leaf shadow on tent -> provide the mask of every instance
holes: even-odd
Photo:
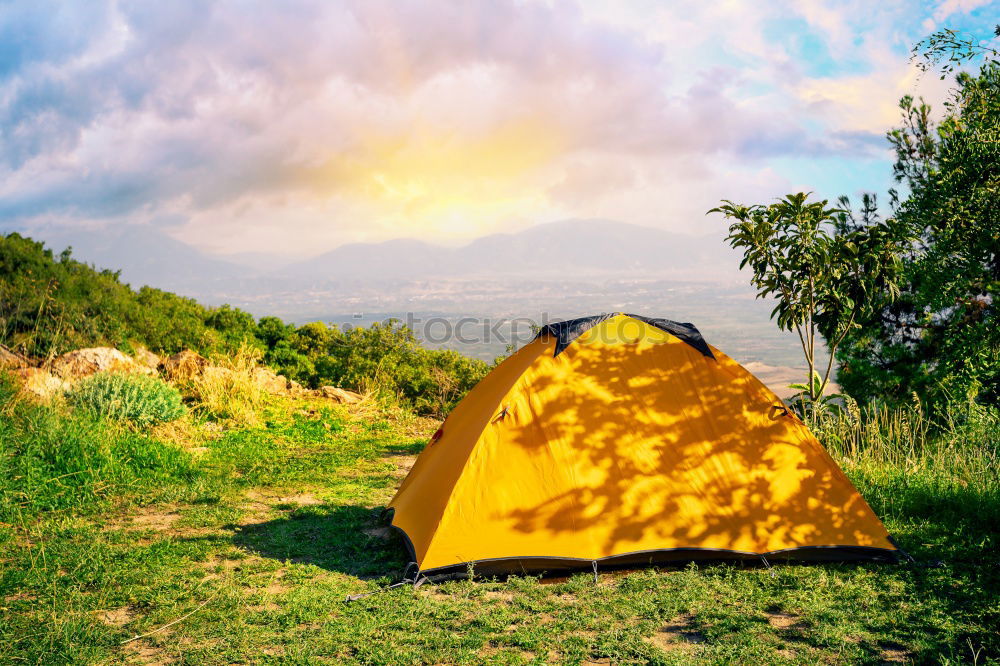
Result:
[[[547,532],[555,538],[562,533],[589,531],[595,552],[633,552],[652,537],[665,548],[690,546],[744,550],[771,550],[774,543],[791,542],[815,545],[878,545],[858,526],[866,521],[868,509],[857,494],[845,504],[841,472],[822,451],[804,448],[797,429],[804,427],[778,409],[755,380],[725,358],[709,359],[683,343],[593,345],[582,343],[563,351],[562,370],[543,375],[523,390],[532,395],[530,421],[509,443],[527,449],[546,447],[574,478],[540,504],[514,507],[494,517],[525,533]]]

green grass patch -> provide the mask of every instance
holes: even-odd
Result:
[[[189,452],[101,418],[86,409],[69,413],[57,405],[37,405],[18,399],[15,395],[16,388],[8,378],[0,375],[0,522],[22,525],[42,512],[70,512],[83,515],[107,508],[109,502],[128,495],[154,502],[166,486],[192,484],[201,474]]]
[[[224,431],[195,444],[159,442],[61,408],[28,405],[5,399],[2,486],[8,513],[0,532],[0,663],[355,663],[366,664],[478,663],[649,663],[990,663],[1000,659],[1000,578],[996,567],[999,494],[987,467],[997,444],[990,427],[963,430],[960,439],[931,437],[904,455],[874,447],[833,453],[917,564],[865,564],[777,565],[773,568],[692,565],[601,575],[597,585],[589,573],[553,580],[462,581],[385,590],[348,605],[342,601],[349,594],[380,589],[400,576],[408,558],[399,538],[386,529],[380,513],[401,479],[400,466],[418,452],[436,425],[372,407],[361,411],[289,401],[269,406],[257,426]],[[46,479],[82,468],[95,471],[59,480],[60,490],[47,491]],[[54,442],[67,439],[77,452],[61,457]]]

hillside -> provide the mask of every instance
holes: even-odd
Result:
[[[96,269],[73,258],[67,250],[57,255],[40,243],[16,233],[0,237],[0,342],[29,355],[43,357],[80,347],[103,345],[127,348],[137,344],[159,351],[172,353],[188,347],[206,353],[230,348],[232,342],[221,327],[211,325],[215,310],[202,306],[192,299],[149,287],[134,290],[121,281],[117,272]]]
[[[44,353],[29,359],[0,353],[0,364],[42,366],[0,371],[0,639],[0,663],[235,663],[260,654],[272,661],[358,663],[846,663],[953,662],[1000,657],[996,525],[1000,518],[1000,483],[996,475],[997,415],[977,404],[951,405],[947,420],[931,421],[918,405],[890,411],[875,406],[830,411],[814,423],[815,433],[915,563],[775,563],[771,569],[713,563],[551,578],[480,579],[382,589],[403,576],[408,554],[400,537],[386,527],[383,509],[448,411],[489,368],[452,352],[426,351],[404,328],[381,326],[344,331],[316,323],[295,327],[270,316],[256,320],[233,307],[208,308],[158,289],[133,290],[118,279],[14,234],[0,238],[0,301],[5,344]],[[112,349],[99,352],[115,366],[91,367],[96,351],[50,358],[71,341],[117,341],[137,351],[135,361]],[[212,350],[210,361],[188,351],[165,361],[140,352],[139,345],[162,349],[194,341]],[[25,391],[21,379],[49,373],[57,386],[42,398]],[[311,391],[294,384],[295,377],[335,386]],[[291,382],[259,366],[260,359],[283,371]],[[346,595],[374,593],[348,605]],[[337,388],[360,388],[363,398]]]
[[[488,369],[487,362],[471,359],[453,351],[424,349],[407,329],[395,324],[341,330],[317,321],[297,327],[274,317],[262,317],[259,322],[246,312],[229,306],[205,307],[194,300],[146,286],[136,290],[121,281],[117,272],[98,270],[74,259],[67,251],[57,256],[42,244],[16,234],[0,236],[0,344],[32,359],[33,364],[45,366],[53,357],[73,349],[110,346],[129,352],[145,349],[168,355],[188,349],[206,356],[245,353],[254,355],[283,375],[312,389],[327,385],[383,393],[423,413],[444,414]],[[398,370],[395,375],[378,375],[376,369],[389,362]],[[444,380],[449,388],[440,391],[433,388]]]
[[[440,422],[421,418],[371,397],[357,405],[339,405],[315,396],[255,396],[244,381],[218,382],[207,371],[199,388],[180,382],[187,408],[170,422],[141,429],[85,409],[98,395],[39,404],[18,394],[16,385],[0,372],[0,603],[0,663],[346,663],[664,664],[715,663],[987,663],[1000,654],[997,627],[996,521],[1000,520],[1000,488],[995,472],[995,426],[981,416],[954,413],[963,423],[930,438],[915,410],[878,418],[868,413],[831,422],[821,434],[829,450],[903,547],[917,559],[915,564],[835,563],[804,565],[773,562],[773,568],[707,563],[551,578],[480,579],[382,589],[402,577],[408,556],[401,538],[386,526],[382,510]],[[346,595],[374,593],[347,605]],[[146,412],[157,403],[139,394]],[[230,379],[245,372],[235,363]]]

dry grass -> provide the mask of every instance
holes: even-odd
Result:
[[[268,395],[257,382],[254,375],[261,359],[260,351],[244,345],[232,355],[216,356],[211,359],[212,365],[182,383],[182,391],[197,403],[196,409],[234,426],[256,426],[260,424],[260,417],[268,401]]]

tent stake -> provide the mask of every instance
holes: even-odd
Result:
[[[420,575],[419,567],[416,562],[409,562],[404,570],[402,581],[368,593],[363,593],[352,595],[347,595],[345,599],[345,603],[356,601],[373,595],[377,593],[403,586],[410,583],[414,589],[420,587],[423,583],[427,581],[426,577]],[[416,568],[416,572],[412,578],[406,577],[412,567]]]

